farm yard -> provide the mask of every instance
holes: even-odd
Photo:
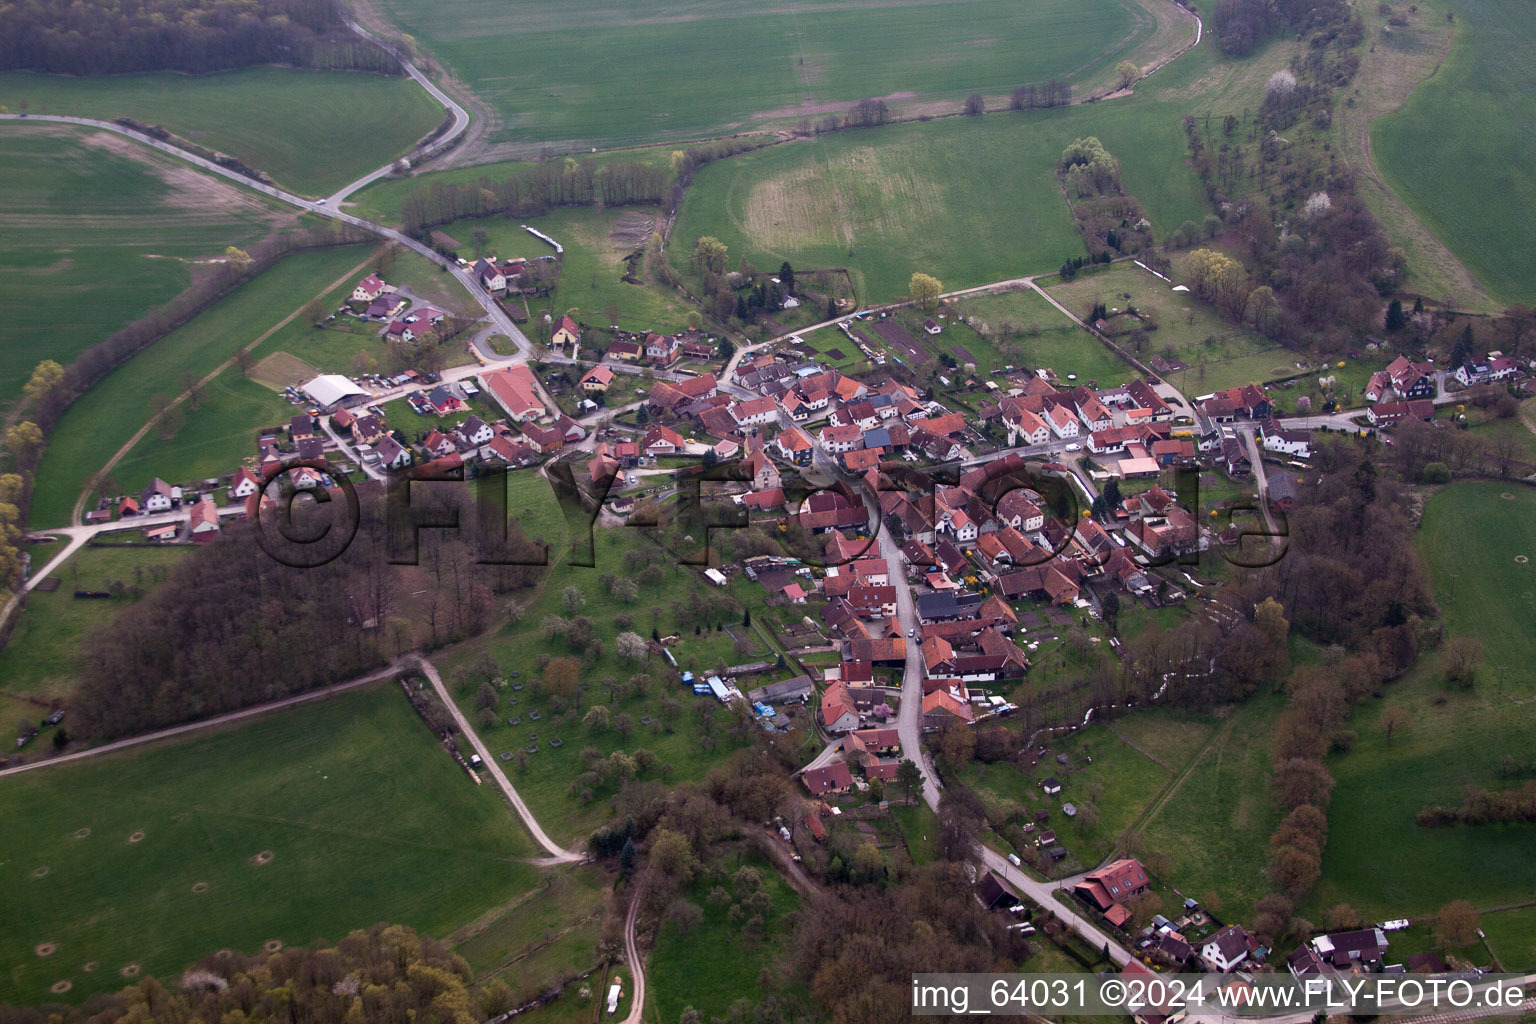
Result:
[[[37,525],[66,524],[83,486],[154,413],[153,395],[179,393],[183,372],[205,375],[305,303],[330,282],[361,272],[370,252],[363,246],[291,254],[260,276],[106,376],[68,409],[51,435],[39,467],[30,520]]]
[[[161,73],[85,78],[16,72],[0,74],[0,105],[12,111],[80,116],[103,120],[131,117],[143,123],[161,126],[193,142],[228,154],[269,175],[282,186],[303,195],[325,195],[407,151],[443,119],[441,107],[408,78],[366,73],[269,68],[253,68],[208,75]]]
[[[796,5],[775,12],[749,11],[721,0],[692,4],[683,18],[659,0],[646,0],[620,8],[594,0],[552,6],[471,0],[449,21],[424,0],[389,0],[379,8],[489,103],[497,119],[488,142],[507,144],[508,155],[532,156],[539,144],[589,147],[684,139],[822,115],[870,96],[902,106],[955,108],[971,91],[1004,97],[1018,82],[1089,78],[1133,51],[1157,30],[1157,19],[1134,0],[1044,0],[1024,6],[999,0],[959,3],[937,0],[873,7],[848,0],[817,6]],[[585,58],[578,63],[568,57],[577,44]],[[657,78],[655,68],[667,67],[670,74]]]
[[[1108,333],[1120,346],[1147,363],[1156,358],[1175,360],[1187,367],[1163,374],[1189,396],[1295,374],[1294,355],[1247,329],[1225,321],[1191,293],[1174,292],[1171,285],[1128,262],[1098,270],[1081,272],[1071,282],[1054,279],[1041,282],[1055,299],[1084,319],[1095,304],[1101,301],[1111,312]],[[1112,315],[1133,306],[1142,316]],[[1138,351],[1137,330],[1147,332]],[[1181,282],[1176,259],[1173,282]]]
[[[38,361],[48,358],[67,364],[86,349],[180,292],[191,280],[199,260],[221,257],[225,246],[247,244],[263,236],[288,217],[274,204],[222,182],[192,173],[184,164],[104,132],[55,125],[0,123],[0,180],[5,181],[5,201],[0,210],[0,301],[7,313],[0,325],[0,407],[14,402]]]
[[[140,974],[172,978],[192,961],[224,947],[250,952],[337,938],[380,920],[398,921],[440,936],[539,884],[538,870],[524,863],[532,844],[493,786],[476,787],[438,744],[393,681],[184,740],[17,776],[0,789],[0,810],[9,824],[0,840],[0,873],[13,926],[0,939],[0,955],[10,967],[0,981],[0,999],[32,1005],[47,1000],[51,986],[67,981],[70,1001],[118,988]],[[272,893],[299,893],[306,899],[272,899]]]
[[[1492,296],[1506,304],[1530,300],[1536,261],[1524,229],[1536,212],[1536,139],[1528,128],[1536,112],[1536,69],[1525,57],[1536,43],[1536,27],[1521,0],[1460,0],[1452,6],[1456,24],[1448,55],[1399,110],[1376,121],[1369,132],[1373,153],[1385,182],[1465,265]],[[1413,30],[1402,32],[1403,44],[1387,39],[1390,45],[1411,45]]]

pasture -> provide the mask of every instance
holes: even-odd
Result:
[[[1208,740],[1183,767],[1137,827],[1146,848],[1167,858],[1167,870],[1159,880],[1203,901],[1207,892],[1219,894],[1224,920],[1247,920],[1255,902],[1269,891],[1266,871],[1268,838],[1280,818],[1267,786],[1271,767],[1270,742],[1276,720],[1285,708],[1283,697],[1263,693],[1226,712]]]
[[[697,237],[712,234],[727,243],[731,264],[742,254],[761,268],[788,259],[798,270],[847,266],[863,303],[881,303],[904,297],[913,271],[933,272],[947,292],[1051,270],[1084,249],[1055,177],[1055,165],[1064,146],[1081,135],[1097,134],[1119,161],[1126,188],[1142,202],[1159,235],[1206,212],[1198,181],[1185,165],[1179,105],[1133,99],[1047,111],[997,112],[978,118],[952,118],[825,135],[720,161],[700,169],[681,207],[669,250],[675,265],[684,265]]]
[[[1464,786],[1505,789],[1520,781],[1499,776],[1499,762],[1506,754],[1525,761],[1531,756],[1527,702],[1536,690],[1536,580],[1532,562],[1517,560],[1536,552],[1536,493],[1495,483],[1456,483],[1429,498],[1416,540],[1444,614],[1447,636],[1475,636],[1485,647],[1474,691],[1445,690],[1435,654],[1425,655],[1404,679],[1390,685],[1383,699],[1360,708],[1350,725],[1359,737],[1353,749],[1329,762],[1336,779],[1323,875],[1313,899],[1320,908],[1343,899],[1369,915],[1404,916],[1428,914],[1452,899],[1465,898],[1482,908],[1528,899],[1529,861],[1536,825],[1516,824],[1420,828],[1413,815],[1429,804],[1460,805]],[[1408,713],[1410,725],[1387,739],[1380,723],[1382,709],[1395,704]]]
[[[112,372],[73,404],[59,422],[46,447],[37,474],[31,517],[33,524],[56,525],[66,523],[83,486],[153,413],[152,396],[179,394],[183,371],[205,375],[338,279],[351,273],[369,254],[364,246],[294,253]],[[147,482],[118,477],[125,488],[135,492]]]
[[[32,590],[8,641],[0,651],[0,677],[7,692],[48,700],[64,698],[74,689],[76,664],[82,643],[93,629],[107,623],[120,608],[134,600],[131,589],[153,590],[161,580],[161,573],[174,567],[186,553],[187,548],[122,545],[83,547],[54,574],[61,582],[56,591]],[[114,584],[122,584],[123,596],[110,599],[76,599],[74,590],[114,591]],[[33,550],[34,564],[40,570],[57,549],[41,545]],[[0,718],[0,736],[8,737],[13,721]],[[28,715],[35,721],[40,716],[34,708]]]
[[[49,124],[0,123],[0,181],[5,181],[5,201],[0,207],[0,305],[7,313],[0,325],[0,408],[12,404],[39,360],[50,358],[66,365],[87,348],[176,295],[189,283],[200,259],[219,256],[226,245],[245,245],[267,234],[282,216],[275,204],[189,169],[186,165],[109,133]]]
[[[1460,0],[1452,5],[1456,28],[1449,54],[1432,77],[1416,88],[1402,109],[1373,123],[1370,139],[1382,177],[1424,223],[1462,261],[1492,296],[1506,304],[1531,300],[1531,282],[1536,279],[1536,258],[1524,228],[1536,212],[1536,136],[1528,129],[1536,111],[1536,68],[1528,58],[1536,39],[1536,28],[1527,5],[1518,0]]]
[[[1189,368],[1168,375],[1169,382],[1191,395],[1259,382],[1296,372],[1292,354],[1254,332],[1226,321],[1191,293],[1172,292],[1172,285],[1129,263],[1121,263],[1093,272],[1081,272],[1070,282],[1054,279],[1044,284],[1055,299],[1084,319],[1096,302],[1103,302],[1111,312],[1134,306],[1144,317],[1140,321],[1127,316],[1111,316],[1110,333],[1117,343],[1145,362],[1155,357],[1180,360]],[[1146,329],[1146,341],[1137,349],[1135,329]],[[1174,283],[1182,283],[1175,259]],[[1146,317],[1152,316],[1157,328],[1152,331]]]
[[[948,338],[948,345],[960,344],[979,357],[983,349],[966,336],[986,326],[988,340],[1004,363],[1033,369],[1051,368],[1064,380],[1073,373],[1081,380],[1098,380],[1102,386],[1121,383],[1135,375],[1134,369],[1096,339],[1071,322],[1034,291],[1025,289],[964,297],[955,301],[955,308],[961,314],[982,321],[966,326],[957,324],[947,327],[940,341]]]
[[[522,861],[532,853],[529,841],[494,786],[476,787],[442,750],[392,681],[378,686],[189,738],[67,765],[50,766],[0,782],[0,806],[9,825],[0,841],[0,874],[10,926],[0,938],[0,956],[10,968],[0,979],[0,1000],[33,1005],[66,988],[70,1002],[119,987],[140,974],[172,979],[189,963],[225,947],[254,953],[282,945],[334,941],[349,930],[387,919],[441,935],[540,883],[537,870]]]
[[[954,109],[973,91],[1002,97],[1019,83],[1061,78],[1081,82],[1135,50],[1158,26],[1135,0],[1040,0],[1024,5],[1001,0],[936,0],[873,6],[853,0],[761,10],[715,0],[691,4],[683,14],[659,0],[646,0],[620,7],[594,0],[554,5],[467,0],[449,20],[427,0],[387,0],[379,10],[447,66],[491,107],[496,117],[488,141],[531,156],[539,144],[588,147],[700,137],[840,110],[865,97],[885,97],[894,104]]]
[[[442,108],[409,78],[364,73],[262,67],[198,76],[170,72],[81,78],[18,72],[0,74],[0,104],[12,111],[69,115],[111,120],[124,116],[163,127],[195,143],[225,152],[268,174],[282,186],[303,195],[324,195],[409,151],[416,141],[436,127],[444,117]]]

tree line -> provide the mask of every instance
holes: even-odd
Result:
[[[1359,41],[1360,23],[1332,0],[1299,0],[1265,7],[1286,26],[1311,32],[1312,46],[1288,68],[1274,73],[1266,84],[1266,98],[1257,118],[1226,116],[1213,133],[1210,115],[1184,117],[1192,162],[1225,229],[1241,243],[1242,264],[1222,282],[1224,314],[1290,347],[1335,352],[1345,349],[1362,334],[1381,329],[1382,298],[1395,290],[1405,267],[1404,253],[1392,246],[1355,192],[1353,171],[1333,153],[1318,154],[1294,145],[1278,133],[1306,113],[1320,129],[1331,123],[1331,93],[1351,80],[1359,64],[1351,48]],[[1249,123],[1248,147],[1236,133],[1243,123]],[[1247,1],[1225,0],[1222,10]]]
[[[1013,90],[1010,96],[1010,109],[1017,110],[1051,108],[1068,105],[1071,101],[1071,85],[1062,80],[1053,79],[1044,83],[1020,85]]]
[[[456,184],[439,182],[411,191],[402,204],[402,227],[407,233],[418,235],[426,229],[458,220],[506,213],[515,216],[535,215],[560,206],[613,206],[659,204],[674,206],[681,198],[681,192],[698,168],[717,159],[771,144],[766,137],[745,137],[720,140],[672,152],[668,166],[622,161],[578,160],[573,157],[550,161],[498,181],[487,178]]]
[[[1057,172],[1064,188],[1073,199],[1071,208],[1093,261],[1113,259],[1115,255],[1138,253],[1150,248],[1154,241],[1151,226],[1140,203],[1123,190],[1118,163],[1097,138],[1092,136],[1076,140],[1066,147],[1058,162]]]
[[[0,70],[23,69],[70,75],[95,75],[167,70],[204,73],[263,64],[280,64],[314,68],[364,70],[396,75],[404,73],[399,61],[380,46],[347,30],[339,5],[327,0],[64,0],[3,0],[0,5]]]
[[[324,1022],[434,1022],[438,1024],[476,1024],[501,1009],[491,988],[476,988],[470,966],[443,943],[400,925],[378,924],[366,931],[355,931],[325,950],[290,947],[278,953],[208,955],[176,979],[144,978],[114,993],[99,995],[77,1006],[54,1002],[38,1008],[0,1005],[0,1024],[80,1024],[113,1020],[244,1021],[253,1024],[320,1024]]]

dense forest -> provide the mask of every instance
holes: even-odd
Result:
[[[195,550],[158,589],[126,609],[85,643],[81,686],[70,703],[80,733],[98,741],[226,712],[358,676],[407,651],[438,646],[481,632],[496,616],[496,595],[529,586],[546,571],[539,565],[477,565],[481,552],[456,531],[421,529],[416,552],[400,547],[382,497],[365,488],[357,493],[355,537],[349,527],[348,498],[338,490],[325,505],[296,499],[291,526],[284,526],[275,510],[264,511],[256,522],[227,524],[219,541]],[[543,558],[512,526],[509,557],[532,563]],[[429,490],[462,498],[465,524],[473,523],[469,489],[446,483]],[[412,510],[423,509],[425,487],[412,487]],[[314,538],[314,543],[290,543],[285,537]]]
[[[167,70],[201,73],[265,64],[402,73],[399,61],[382,48],[347,30],[339,5],[330,0],[0,0],[0,70],[23,69],[74,75],[91,75]]]
[[[1305,33],[1345,21],[1349,16],[1348,4],[1341,0],[1219,0],[1213,12],[1212,27],[1224,52],[1230,55],[1241,56],[1251,52],[1272,35],[1283,30]]]

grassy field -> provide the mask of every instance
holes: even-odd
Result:
[[[557,239],[564,248],[559,286],[547,300],[528,300],[535,319],[548,309],[557,316],[574,308],[587,324],[607,326],[603,313],[611,301],[620,309],[619,326],[631,331],[657,330],[668,334],[685,329],[687,306],[673,294],[659,288],[628,284],[621,280],[627,269],[624,258],[662,227],[655,208],[634,207],[621,209],[568,208],[529,218],[494,217],[455,222],[440,229],[464,245],[459,254],[469,260],[478,255],[474,233],[477,228],[486,231],[485,251],[504,259],[520,256],[531,259],[552,253],[548,245],[521,229],[525,223]],[[605,339],[599,336],[595,343],[605,347]]]
[[[127,596],[110,600],[75,599],[74,590],[107,591],[114,582],[151,591],[159,582],[156,569],[177,565],[188,549],[136,546],[122,547],[83,547],[59,570],[60,588],[54,592],[32,591],[12,635],[0,653],[0,688],[12,693],[48,699],[65,697],[74,687],[75,661],[83,640],[93,628],[107,623],[119,608],[133,599]],[[39,566],[50,558],[46,547],[33,552]],[[15,723],[0,719],[0,730],[7,729]]]
[[[712,885],[705,880],[696,881],[687,897],[704,911],[703,922],[684,932],[670,922],[663,923],[650,956],[647,978],[648,1003],[644,1019],[651,1024],[667,1024],[678,1019],[686,1007],[692,1006],[706,1019],[723,1017],[732,1002],[741,998],[757,1001],[759,972],[770,968],[789,950],[793,935],[785,916],[798,907],[798,897],[769,862],[744,859],[739,866],[734,860],[725,866],[731,875],[741,866],[752,866],[762,874],[765,889],[771,897],[771,907],[762,928],[747,934],[740,924],[730,920],[727,907],[712,905],[706,898]]]
[[[270,175],[281,185],[303,195],[323,195],[408,152],[417,140],[436,127],[444,115],[438,104],[410,79],[371,74],[271,68],[253,68],[201,76],[167,73],[76,78],[16,72],[0,75],[0,104],[15,112],[63,114],[109,120],[125,116],[164,127],[192,141],[225,152]]]
[[[144,974],[173,979],[186,964],[223,947],[258,953],[264,944],[334,941],[349,930],[387,919],[440,935],[539,884],[536,870],[521,861],[532,852],[527,837],[493,786],[475,788],[437,743],[392,683],[190,739],[18,776],[0,785],[0,806],[9,825],[0,841],[0,870],[11,926],[0,939],[0,955],[9,968],[0,979],[0,999],[29,1005],[46,999],[50,985],[69,980],[71,1000],[122,986],[131,964]]]
[[[243,459],[255,456],[257,430],[286,424],[298,409],[268,387],[245,377],[235,367],[224,371],[202,390],[198,409],[186,407],[185,426],[169,439],[153,429],[119,462],[112,474],[130,490],[138,490],[157,476],[178,483],[219,477],[233,472]]]
[[[1371,136],[1375,157],[1385,180],[1495,297],[1507,303],[1530,300],[1536,260],[1523,228],[1536,212],[1536,136],[1528,129],[1536,111],[1536,69],[1526,57],[1536,43],[1536,30],[1527,5],[1517,0],[1457,0],[1449,6],[1457,21],[1450,53],[1432,77],[1416,89],[1402,110],[1376,121]],[[1424,145],[1431,135],[1436,144]]]
[[[472,0],[447,21],[425,0],[389,0],[379,9],[419,41],[490,105],[496,116],[490,142],[596,145],[688,138],[825,113],[873,95],[896,101],[945,101],[940,108],[954,110],[971,91],[1003,96],[1017,84],[1058,77],[1082,80],[1128,54],[1156,29],[1155,19],[1130,0],[1047,0],[1021,5],[995,0],[959,3],[942,0],[874,7],[851,0],[762,11],[714,0],[691,4],[682,15],[659,0],[642,0],[619,9],[596,0],[582,0],[557,6]]]
[[[1097,724],[1080,733],[1049,743],[1052,756],[1028,773],[1008,763],[969,766],[960,779],[979,791],[1010,806],[1012,811],[1030,814],[1043,807],[1052,811],[1047,827],[1054,829],[1074,859],[1088,869],[1102,862],[1116,849],[1118,839],[1168,781],[1173,772],[1134,749],[1111,730]],[[1039,786],[1045,777],[1056,777],[1064,786],[1059,797],[1046,797]],[[1080,808],[1077,819],[1068,818],[1059,808],[1068,801]],[[1057,764],[1054,754],[1067,753],[1069,765]],[[1085,816],[1083,808],[1091,806],[1092,810]]]
[[[956,306],[962,314],[979,319],[991,329],[991,343],[1005,363],[1032,369],[1051,368],[1064,380],[1072,373],[1083,381],[1096,380],[1103,386],[1121,383],[1135,375],[1133,368],[1095,339],[1064,317],[1043,298],[1031,289],[962,298]],[[961,344],[980,358],[981,352],[967,335],[976,333],[968,327],[958,324],[946,329],[944,337],[952,344]]]
[[[1055,280],[1045,285],[1056,299],[1082,318],[1100,301],[1112,311],[1134,305],[1139,312],[1155,315],[1158,326],[1138,355],[1145,362],[1156,356],[1179,358],[1191,368],[1170,376],[1170,382],[1192,395],[1257,382],[1297,372],[1290,354],[1261,336],[1221,319],[1216,312],[1191,294],[1174,292],[1171,286],[1132,264],[1122,263],[1091,273],[1082,273],[1070,282]],[[1142,323],[1128,317],[1111,317],[1111,331],[1119,344],[1133,352],[1137,351],[1128,334]]]
[[[401,178],[388,177],[378,180],[353,195],[344,206],[362,217],[388,224],[398,224],[401,218],[403,202],[409,194],[419,188],[427,188],[434,184],[459,184],[484,180],[499,181],[536,167],[536,160],[511,159],[436,170],[429,167],[426,171]],[[615,161],[670,168],[674,146],[661,145],[607,150],[597,153],[581,154],[581,159],[599,166]],[[468,237],[459,240],[469,244]]]
[[[1330,763],[1337,780],[1322,879],[1313,900],[1320,907],[1345,899],[1369,915],[1402,916],[1430,913],[1452,899],[1465,898],[1483,908],[1530,898],[1528,865],[1536,827],[1528,824],[1422,829],[1414,823],[1415,812],[1430,804],[1459,805],[1465,785],[1501,790],[1518,782],[1497,776],[1502,756],[1531,759],[1528,702],[1536,691],[1536,584],[1531,563],[1515,561],[1536,549],[1536,494],[1485,483],[1459,483],[1435,494],[1427,504],[1417,540],[1444,613],[1447,635],[1475,635],[1486,646],[1474,691],[1446,691],[1432,654],[1424,659],[1379,702],[1360,708],[1351,724],[1359,738],[1353,750]],[[1378,723],[1383,708],[1394,703],[1409,713],[1411,726],[1388,741]]]
[[[1524,488],[1510,489],[1495,483],[1465,483],[1441,491],[1427,504],[1420,532],[1420,550],[1435,583],[1437,595],[1444,610],[1448,635],[1475,635],[1483,641],[1487,651],[1485,680],[1497,665],[1505,667],[1504,691],[1516,695],[1536,693],[1536,562],[1521,560],[1536,555],[1536,493]]]
[[[1184,165],[1179,105],[1135,99],[1046,111],[993,113],[981,118],[957,118],[842,133],[775,147],[714,164],[700,170],[684,202],[672,237],[671,256],[680,265],[700,235],[715,235],[727,243],[732,261],[744,254],[760,267],[788,259],[797,267],[849,267],[864,303],[903,298],[913,271],[932,272],[948,291],[1050,270],[1083,248],[1053,173],[1062,148],[1077,136],[1096,134],[1119,160],[1126,187],[1142,201],[1159,234],[1205,213],[1197,181]]]
[[[1265,873],[1268,837],[1280,819],[1267,787],[1271,767],[1270,736],[1284,706],[1283,697],[1266,695],[1253,698],[1227,714],[1197,758],[1176,777],[1173,788],[1139,827],[1147,848],[1168,857],[1171,869],[1163,881],[1202,901],[1207,890],[1220,894],[1223,919],[1245,920],[1256,901],[1270,890]]]
[[[38,526],[66,523],[84,482],[102,467],[113,452],[150,418],[152,395],[178,393],[183,371],[206,374],[368,256],[367,248],[351,247],[290,255],[259,277],[115,370],[70,407],[51,436],[39,469],[30,520]],[[148,482],[119,477],[120,482],[135,491]]]
[[[0,207],[0,305],[7,313],[0,325],[0,408],[13,402],[38,361],[48,357],[63,363],[181,291],[191,279],[194,260],[220,254],[227,244],[244,245],[266,234],[277,223],[278,207],[232,186],[193,173],[184,165],[107,133],[56,126],[7,122],[0,124],[0,181],[4,181],[5,202]]]

